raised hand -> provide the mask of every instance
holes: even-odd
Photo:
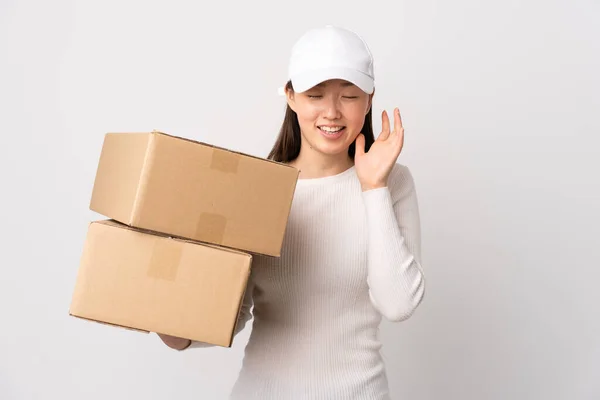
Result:
[[[385,109],[382,114],[382,131],[368,151],[369,152],[365,152],[365,139],[362,133],[356,138],[355,169],[363,191],[379,188],[387,186],[388,177],[402,150],[404,142],[404,131],[399,110],[397,107],[394,111],[394,129],[390,131],[390,121]]]

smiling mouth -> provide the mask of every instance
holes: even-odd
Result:
[[[321,131],[323,133],[326,135],[335,136],[339,134],[340,134],[340,132],[344,131],[346,127],[344,126],[328,127],[330,126],[318,126],[318,127]]]

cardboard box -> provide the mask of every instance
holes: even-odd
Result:
[[[279,256],[299,172],[296,168],[280,163],[239,153],[198,142],[169,135],[155,131],[150,133],[109,133],[105,137],[94,184],[90,206],[91,210],[128,225],[212,244],[270,256]]]
[[[144,331],[162,333],[226,347],[230,347],[251,268],[252,256],[245,253],[209,245],[144,232],[113,221],[98,221],[90,223],[70,308],[70,314],[77,317]]]

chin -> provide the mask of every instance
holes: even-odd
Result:
[[[348,154],[348,149],[350,144],[342,143],[319,143],[312,147],[316,149],[316,150],[323,154],[330,156],[336,156],[342,154]]]
[[[345,135],[339,139],[331,140],[326,138],[320,137],[317,140],[315,144],[324,150],[329,153],[334,153],[347,152],[350,145],[354,142],[349,135]]]

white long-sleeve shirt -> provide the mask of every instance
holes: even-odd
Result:
[[[249,285],[241,311],[236,333],[253,317],[253,325],[239,377],[231,394],[231,399],[240,400],[350,399],[371,400],[390,399],[385,365],[380,354],[381,343],[378,337],[378,330],[382,317],[396,322],[410,317],[422,300],[425,284],[421,262],[419,211],[414,181],[409,169],[405,165],[395,164],[386,187],[363,192],[354,167],[334,176],[298,181],[280,258],[255,256]],[[204,347],[199,343],[193,343],[191,347]]]

